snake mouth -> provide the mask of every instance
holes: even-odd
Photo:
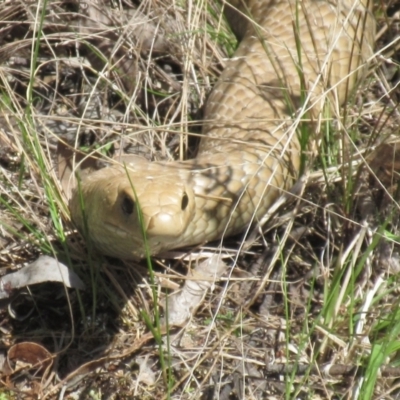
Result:
[[[121,226],[111,222],[105,222],[103,226],[109,234],[110,233],[120,236],[118,237],[121,237],[126,238],[130,236],[130,232],[129,232]]]

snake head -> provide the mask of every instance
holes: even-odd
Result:
[[[76,208],[80,206],[78,193],[73,194],[70,204],[71,213],[78,229],[89,237],[94,246],[104,254],[125,259],[139,259],[145,257],[147,251],[152,254],[158,253],[171,248],[171,243],[176,243],[184,233],[194,215],[195,201],[193,190],[183,181],[179,180],[175,174],[165,174],[158,176],[153,171],[150,177],[143,173],[138,174],[133,171],[128,176],[126,171],[118,169],[108,169],[103,171],[104,177],[98,178],[102,170],[98,171],[90,176],[89,181],[82,183],[82,198],[85,203],[82,211]],[[147,250],[146,245],[142,235],[146,235]]]

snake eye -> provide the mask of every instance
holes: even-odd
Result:
[[[187,194],[185,192],[182,197],[181,206],[181,210],[184,211],[187,207],[189,203],[189,198]]]
[[[127,215],[131,215],[133,213],[135,204],[133,200],[129,197],[128,196],[124,196],[124,197],[121,204],[121,208],[123,212]]]

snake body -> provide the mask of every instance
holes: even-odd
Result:
[[[146,253],[141,224],[147,237],[147,249],[152,254],[213,240],[242,231],[251,223],[256,222],[265,214],[281,193],[289,190],[298,177],[302,149],[300,143],[300,118],[306,118],[310,132],[323,111],[336,112],[335,105],[343,103],[362,75],[363,67],[371,55],[374,38],[374,23],[366,0],[245,0],[230,1],[225,11],[233,30],[240,40],[237,51],[227,65],[209,97],[205,109],[203,134],[197,157],[191,160],[170,163],[138,161],[125,167],[120,165],[108,167],[91,174],[74,193],[70,202],[71,216],[80,231],[85,231],[97,249],[107,255],[128,259],[141,259]],[[140,222],[137,209],[139,203],[143,218]]]

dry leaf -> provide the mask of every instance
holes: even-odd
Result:
[[[70,288],[80,289],[84,289],[84,285],[81,279],[74,272],[54,258],[47,256],[40,256],[36,261],[16,272],[3,276],[0,280],[0,298],[9,298],[13,290],[31,285],[50,281],[55,282],[59,282]]]
[[[207,291],[216,280],[220,278],[227,268],[227,266],[217,254],[202,262],[195,269],[188,272],[188,277],[191,279],[186,280],[182,290],[168,297],[167,308],[168,324],[173,325],[180,325],[190,318],[190,317],[200,305]]]
[[[10,369],[13,373],[20,369],[32,368],[36,370],[34,375],[41,374],[52,365],[53,357],[51,353],[46,349],[42,346],[36,343],[32,342],[23,342],[12,346],[8,352],[7,359]]]

